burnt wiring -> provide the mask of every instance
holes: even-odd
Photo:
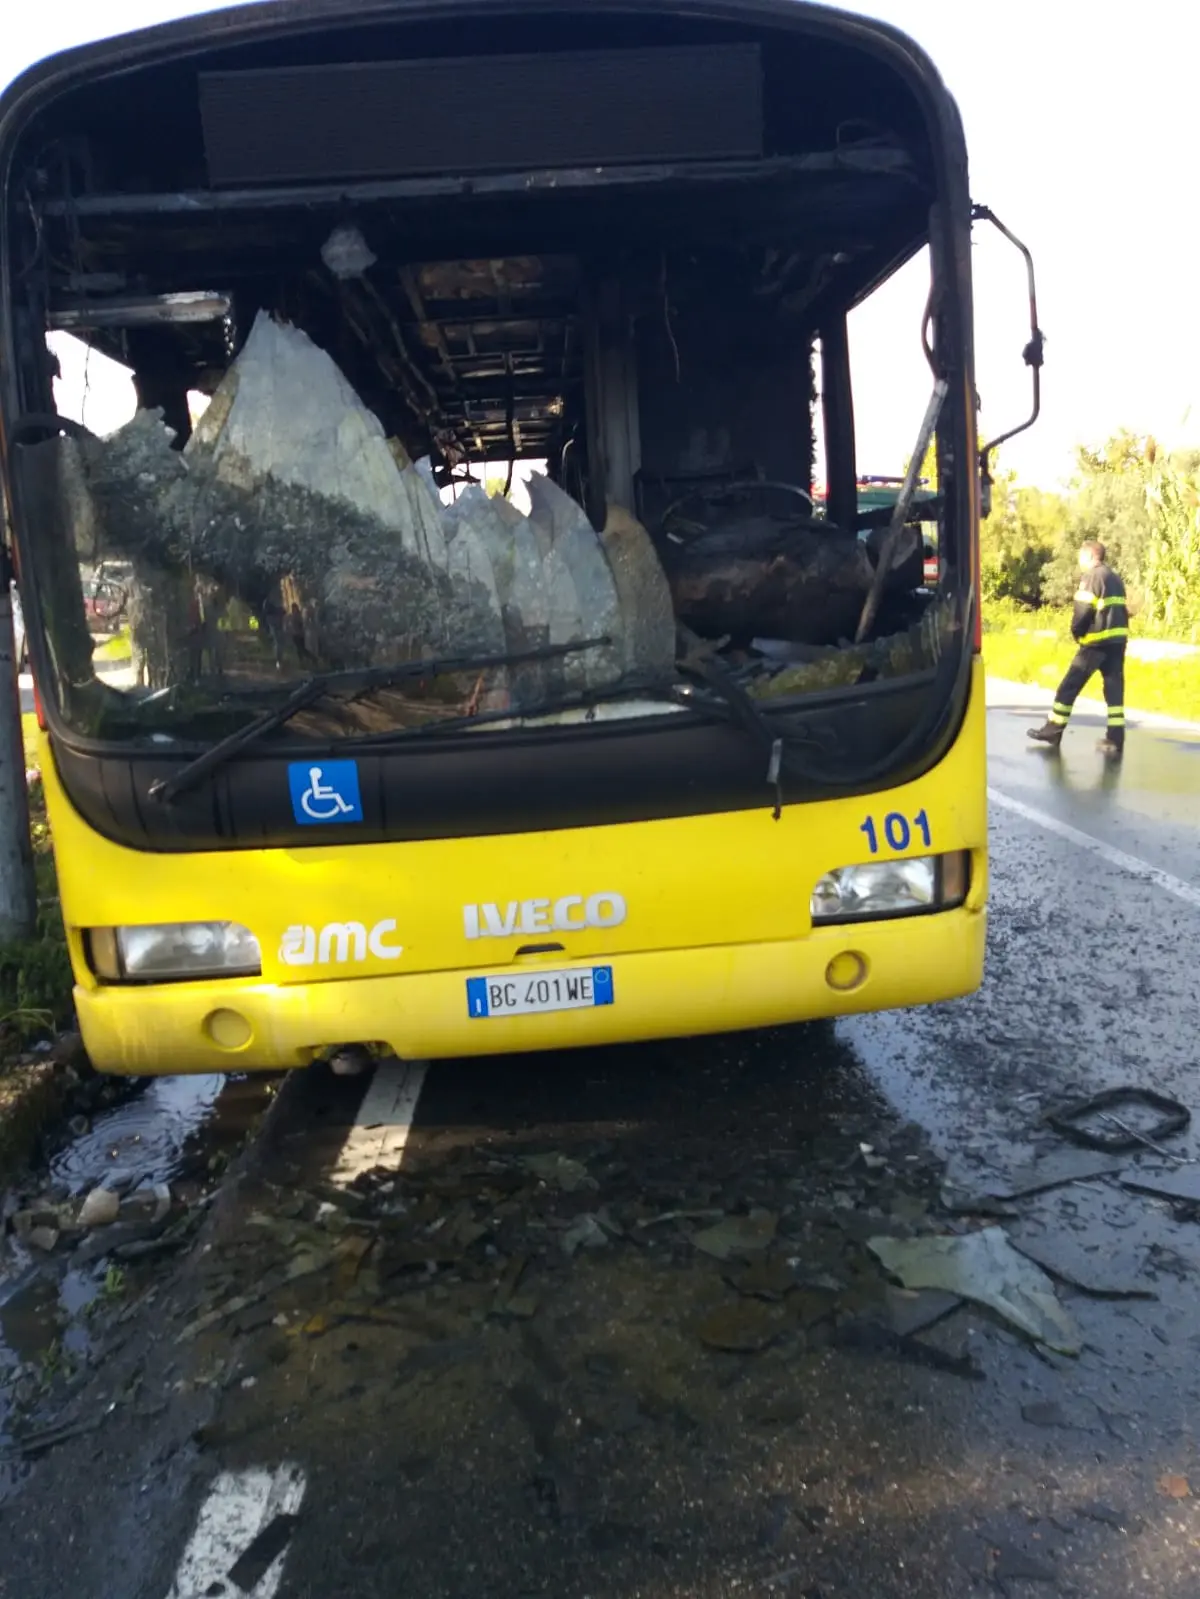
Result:
[[[726,705],[737,724],[764,746],[767,756],[766,781],[775,794],[773,819],[777,821],[781,818],[784,799],[782,783],[788,751],[805,744],[825,753],[833,753],[837,740],[831,732],[792,731],[782,734],[724,664],[714,654],[693,652],[680,659],[678,666],[683,673],[698,680]]]
[[[35,273],[46,257],[44,224],[29,188],[26,186],[23,196],[25,207],[29,216],[33,232],[33,251],[30,259],[21,266],[16,274],[18,280],[23,282]]]
[[[661,260],[660,288],[664,327],[674,360],[675,376],[677,384],[682,382],[681,358],[672,318],[672,310],[669,293],[667,258],[664,250]]]
[[[509,449],[509,459],[504,491],[505,498],[509,497],[512,488],[517,452],[517,445],[515,423],[516,401],[514,364],[510,352],[505,352],[506,393],[506,431]]]
[[[924,354],[935,380],[944,376],[939,365],[933,343],[930,338],[930,330],[934,325],[936,313],[935,308],[937,293],[935,286],[931,283],[923,315],[921,329],[921,341]]]

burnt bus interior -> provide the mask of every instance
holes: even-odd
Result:
[[[668,578],[677,627],[672,693],[713,716],[685,715],[665,690],[639,714],[676,742],[686,787],[689,740],[742,774],[678,805],[732,804],[730,785],[764,782],[754,724],[784,729],[788,796],[873,782],[881,771],[924,765],[955,716],[968,611],[966,374],[965,173],[937,127],[937,80],[924,84],[853,23],[700,21],[643,8],[519,14],[483,11],[453,29],[400,21],[291,30],[246,22],[244,39],[197,22],[159,31],[177,42],[44,98],[15,134],[5,204],[9,338],[5,399],[21,578],[45,623],[34,658],[68,766],[126,746],[143,764],[184,759],[240,727],[312,671],[351,671],[431,650],[429,638],[363,653],[272,630],[267,578],[232,558],[131,542],[136,516],[72,514],[70,485],[105,446],[57,419],[47,332],[68,331],[132,369],[139,407],[160,412],[180,453],[193,434],[188,393],[216,394],[263,314],[324,350],[405,463],[419,463],[432,490],[478,481],[485,464],[536,461],[600,534],[618,506],[641,525]],[[911,420],[912,444],[935,448],[939,493],[919,513],[936,524],[940,583],[925,587],[920,534],[858,510],[856,457],[846,314],[927,243],[935,267],[923,341],[941,401]],[[185,635],[218,609],[224,654],[168,646],[138,682],[115,689],[95,672],[76,560],[128,559],[164,617],[172,610],[150,567],[192,584],[177,623]],[[386,752],[388,733],[508,703],[474,670],[302,706],[278,737],[366,741]],[[607,684],[546,670],[539,685],[603,698]],[[576,742],[594,727],[587,712],[555,719],[551,736]],[[639,728],[604,720],[613,755]],[[133,632],[162,629],[144,602]],[[815,416],[823,422],[824,460],[815,459]]]

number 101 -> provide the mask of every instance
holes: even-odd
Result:
[[[930,825],[926,811],[922,809],[911,821],[899,812],[888,813],[883,820],[883,834],[889,847],[897,851],[908,849],[915,829],[926,850],[931,847],[932,842]],[[859,830],[866,836],[871,854],[877,854],[879,849],[879,833],[876,820],[869,816],[861,825]]]

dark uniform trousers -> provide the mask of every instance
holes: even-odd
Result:
[[[1076,700],[1090,679],[1098,672],[1102,677],[1104,696],[1107,708],[1108,736],[1112,744],[1123,745],[1125,725],[1124,683],[1126,640],[1122,638],[1089,645],[1080,645],[1058,688],[1050,717],[1052,723],[1065,727]]]

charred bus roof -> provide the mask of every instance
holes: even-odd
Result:
[[[0,97],[0,156],[7,159],[15,134],[50,101],[77,88],[145,68],[208,57],[206,70],[218,70],[222,57],[244,68],[361,62],[364,43],[394,48],[404,58],[431,61],[454,57],[586,49],[594,44],[627,49],[706,39],[727,44],[733,38],[785,46],[789,39],[806,38],[814,47],[850,57],[868,95],[888,76],[904,85],[936,143],[959,135],[957,114],[933,62],[910,37],[885,22],[803,0],[665,0],[633,5],[627,0],[415,0],[360,0],[350,8],[341,0],[263,0],[253,4],[202,13],[63,51],[28,68]],[[819,102],[829,87],[815,78],[803,85]],[[446,24],[445,34],[430,36],[432,23]],[[464,49],[464,28],[468,23],[470,46]],[[388,56],[375,52],[368,59],[384,61]]]
[[[100,349],[123,354],[114,327],[130,325],[129,300],[161,299],[158,316],[175,324],[194,387],[210,392],[229,355],[223,296],[240,301],[246,326],[258,306],[301,318],[319,340],[345,318],[292,264],[317,260],[337,222],[368,217],[371,252],[411,263],[395,305],[360,308],[357,350],[335,341],[353,383],[377,407],[408,384],[425,396],[435,437],[460,438],[475,457],[544,456],[562,430],[560,390],[580,381],[577,261],[625,247],[708,250],[723,240],[774,252],[777,291],[810,327],[865,296],[926,240],[934,200],[966,218],[965,159],[957,113],[931,62],[910,39],[876,21],[790,0],[642,6],[521,4],[482,0],[346,5],[333,0],[275,1],[175,22],[64,53],[31,69],[0,100],[0,153],[6,269],[27,282],[33,260],[45,269],[45,326],[79,332]],[[377,348],[390,340],[417,358],[380,373]]]

